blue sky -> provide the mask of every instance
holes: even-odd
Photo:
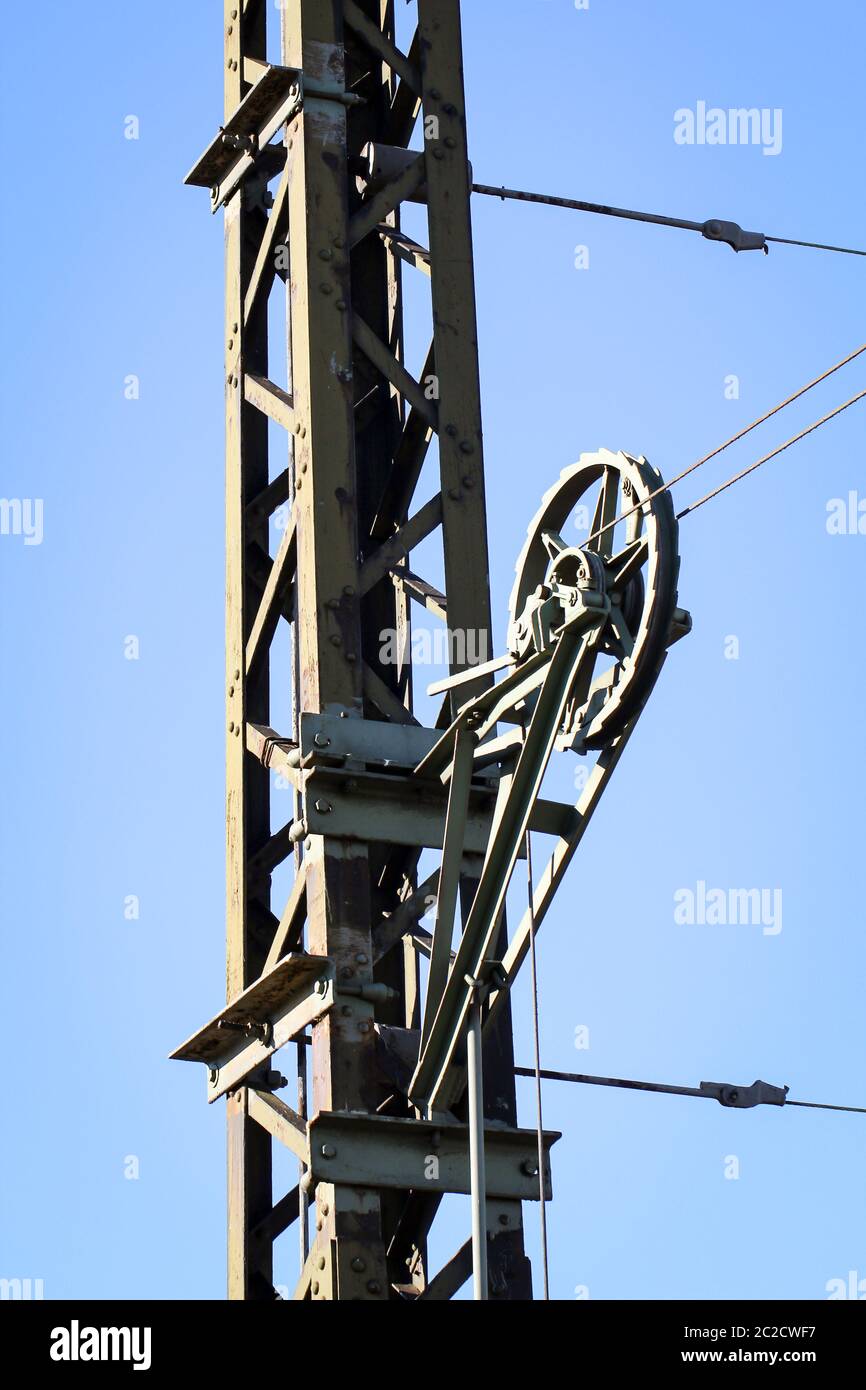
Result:
[[[180,182],[222,117],[221,7],[189,0],[164,22],[144,0],[97,6],[91,33],[74,8],[49,0],[10,12],[1,56],[3,121],[20,136],[3,193],[4,320],[13,331],[0,389],[4,443],[2,497],[44,501],[43,543],[0,535],[2,676],[0,889],[6,958],[0,1002],[10,1044],[0,1196],[0,1276],[43,1278],[46,1297],[222,1298],[224,1287],[224,1150],[221,1106],[205,1106],[203,1076],[165,1056],[219,1007],[223,986],[223,675],[222,234],[204,195]],[[680,592],[695,632],[675,649],[539,940],[543,1065],[696,1086],[702,1080],[790,1084],[792,1097],[864,1105],[862,1011],[863,589],[866,535],[827,533],[827,504],[865,491],[861,405],[684,523]],[[570,0],[464,2],[470,145],[476,179],[812,240],[866,245],[861,191],[863,7],[851,0],[699,6],[684,0],[594,0],[580,12]],[[501,645],[514,561],[541,494],[581,452],[605,447],[643,453],[669,477],[863,341],[864,262],[788,246],[740,256],[688,233],[477,199],[474,208],[493,594]],[[545,1121],[564,1133],[555,1150],[549,1249],[554,1297],[629,1298],[825,1298],[828,1280],[866,1274],[865,1117],[796,1110],[727,1111],[707,1102],[548,1084]],[[864,387],[861,360],[676,491],[679,506]],[[676,925],[673,894],[696,884],[781,890],[783,929]],[[697,104],[782,110],[782,149],[676,144],[674,112]],[[453,1200],[432,1248],[444,1260],[469,1233],[466,1203]],[[19,111],[29,110],[35,62],[52,111],[36,141],[21,134]],[[517,1056],[532,1061],[526,981],[517,991]],[[423,301],[412,287],[410,329],[421,343]],[[527,1207],[528,1241],[538,1277],[536,1209]],[[523,1123],[533,1124],[531,1082],[519,1082]],[[124,138],[126,116],[139,117],[140,139]],[[589,1051],[574,1048],[575,1028],[589,1028]],[[129,894],[141,901],[138,920],[123,916]],[[575,247],[589,248],[589,269],[575,269]],[[139,660],[124,659],[128,636],[139,639]],[[139,399],[124,398],[129,375],[140,380]]]

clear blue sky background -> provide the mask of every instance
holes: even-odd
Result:
[[[44,498],[44,544],[0,536],[2,676],[2,1014],[6,1044],[0,1276],[44,1278],[46,1297],[222,1297],[224,1288],[224,1150],[221,1106],[205,1107],[203,1074],[166,1061],[167,1052],[220,1007],[223,985],[223,606],[222,233],[203,195],[180,181],[222,117],[222,6],[191,0],[164,14],[142,0],[77,8],[49,0],[7,15],[0,94],[9,161],[3,192],[3,497]],[[863,1105],[863,594],[866,536],[828,536],[827,501],[865,490],[863,407],[829,426],[683,525],[681,600],[695,615],[694,636],[676,648],[540,940],[543,1062],[545,1066],[695,1085],[706,1080],[787,1082],[794,1097]],[[686,0],[596,0],[582,13],[568,0],[465,0],[470,148],[477,178],[698,219],[720,215],[772,234],[863,245],[862,5],[848,0],[697,5]],[[685,233],[478,200],[474,205],[494,596],[501,643],[513,563],[541,493],[582,451],[605,446],[646,454],[668,477],[863,341],[864,262],[790,247],[744,256]],[[555,1152],[550,1264],[556,1298],[587,1285],[592,1298],[824,1297],[828,1279],[866,1276],[866,1117],[777,1109],[733,1113],[700,1101],[548,1085],[545,1120],[565,1133]],[[782,108],[783,152],[675,145],[673,112],[696,104]],[[672,895],[702,879],[713,886],[782,888],[784,928],[676,926]],[[678,492],[680,505],[863,387],[866,368],[854,365]],[[443,1260],[468,1234],[466,1204],[454,1201],[433,1249]],[[532,1060],[525,988],[518,992],[518,1054]],[[533,1123],[531,1084],[521,1082],[522,1120]],[[531,1252],[537,1257],[537,1209],[526,1208]],[[123,919],[127,894],[140,896],[140,920]],[[49,117],[32,125],[34,81]],[[575,244],[590,247],[590,269],[574,269]],[[123,138],[127,115],[140,117],[140,140]],[[124,378],[137,374],[141,399],[124,399]],[[140,660],[124,660],[126,636],[140,638]],[[574,1050],[577,1026],[590,1028],[590,1051]],[[740,377],[740,400],[724,398],[727,375]],[[139,1157],[139,1180],[124,1178],[126,1155]],[[740,1179],[725,1180],[726,1156],[739,1157]],[[739,661],[724,658],[729,635],[740,638]]]

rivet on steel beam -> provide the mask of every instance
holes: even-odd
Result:
[[[320,1255],[316,1262],[319,1270],[324,1270],[326,1266],[326,1261],[324,1256]]]
[[[320,799],[315,802],[315,809],[321,814],[330,814],[332,810],[331,804],[323,799]]]
[[[318,748],[326,748],[330,746],[331,741],[324,733],[318,732],[314,738],[314,745]]]
[[[321,1146],[321,1156],[324,1158],[329,1160],[335,1158],[337,1154],[336,1148],[332,1145],[326,1143]],[[324,1267],[323,1265],[319,1267]]]
[[[457,141],[452,136],[446,136],[444,142],[447,148],[451,149],[455,149],[457,145]]]
[[[459,489],[454,488],[449,490],[449,498],[454,501],[460,501],[462,497],[462,494]]]
[[[320,1287],[318,1280],[313,1281],[311,1288],[314,1296],[318,1295]],[[321,1228],[319,1224],[319,1229]]]
[[[361,1273],[365,1271],[366,1267],[366,1262],[361,1257],[355,1256],[351,1262],[351,1267],[354,1272]]]
[[[350,585],[346,585],[343,590],[343,594],[347,597],[354,597],[355,593],[354,587]]]
[[[367,1283],[367,1291],[374,1295],[379,1295],[381,1292],[381,1286],[379,1282],[375,1280],[372,1280]]]
[[[461,452],[467,455],[470,455],[474,453],[474,446],[470,440],[461,441],[460,448]]]
[[[332,645],[339,648],[342,644],[342,638],[337,634],[333,634],[330,640]]]

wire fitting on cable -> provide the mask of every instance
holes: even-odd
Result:
[[[733,1108],[752,1108],[759,1105],[784,1105],[789,1090],[789,1086],[779,1087],[757,1080],[750,1086],[735,1086],[724,1083],[701,1082],[700,1092],[717,1100],[723,1106]]]
[[[761,233],[744,231],[736,222],[715,219],[703,222],[702,233],[705,239],[727,243],[736,252],[752,250],[762,250],[765,255],[770,254],[765,235]]]

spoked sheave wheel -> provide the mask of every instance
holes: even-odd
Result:
[[[510,601],[509,645],[516,653],[526,632],[520,621],[528,600],[551,585],[572,583],[575,570],[585,565],[587,552],[592,552],[591,567],[597,571],[601,562],[610,610],[598,642],[596,665],[588,696],[570,701],[558,742],[559,748],[601,749],[620,733],[643,706],[655,682],[670,641],[676,608],[679,565],[678,528],[669,491],[652,496],[663,484],[661,476],[645,459],[605,450],[582,455],[578,463],[563,471],[557,484],[544,497],[516,566],[516,578]],[[640,508],[615,526],[616,517],[636,506]]]

